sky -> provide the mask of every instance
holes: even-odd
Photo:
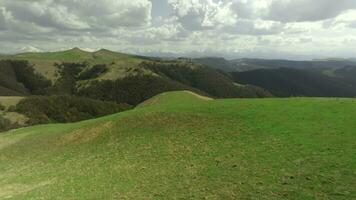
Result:
[[[215,56],[225,57],[230,59],[243,57],[292,59],[296,60],[320,58],[347,58],[356,57],[356,0],[0,0],[0,53],[5,54],[28,51],[57,51],[77,47],[90,51],[104,48],[116,51],[145,55],[160,56],[188,56],[192,57]]]

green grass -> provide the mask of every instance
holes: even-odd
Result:
[[[170,92],[158,96],[142,104],[133,110],[97,119],[71,124],[58,124],[37,126],[15,130],[0,135],[0,199],[237,199],[356,199],[356,124],[354,118],[356,114],[356,103],[355,99],[309,98],[272,99],[244,99],[210,100],[202,98],[187,92]]]

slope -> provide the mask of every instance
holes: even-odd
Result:
[[[207,100],[187,92],[171,92],[159,95],[133,110],[97,119],[71,124],[57,124],[31,127],[12,131],[0,136],[0,198],[6,199],[200,199],[353,199],[356,194],[356,182],[354,178],[356,162],[355,153],[356,125],[353,119],[356,113],[356,101],[352,99],[293,98],[289,99],[251,99]]]
[[[102,49],[98,51],[94,52],[89,52],[82,50],[78,48],[74,48],[69,50],[56,52],[34,53],[26,53],[10,56],[4,57],[0,59],[25,60],[30,62],[34,67],[36,71],[48,79],[55,81],[58,77],[58,70],[55,65],[57,63],[81,63],[86,62],[90,66],[98,64],[106,64],[109,69],[109,73],[102,79],[114,79],[125,76],[126,69],[132,67],[136,67],[143,60],[136,56],[114,52],[108,50]]]

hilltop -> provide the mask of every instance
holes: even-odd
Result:
[[[8,56],[2,59],[24,60],[28,61],[33,65],[35,70],[46,78],[51,80],[55,80],[58,75],[56,71],[55,63],[75,63],[88,62],[89,65],[102,64],[108,65],[112,72],[108,78],[112,77],[119,76],[117,68],[120,69],[129,67],[133,67],[139,64],[142,60],[137,57],[137,56],[119,53],[111,51],[104,49],[99,50],[95,52],[88,52],[80,49],[76,47],[76,48],[58,52],[27,53],[17,54],[19,55]]]
[[[305,98],[275,99],[242,99],[212,100],[187,92],[171,92],[161,94],[149,100],[132,110],[97,119],[70,124],[55,124],[30,127],[11,131],[0,136],[0,198],[5,199],[139,199],[199,199],[203,198],[216,199],[351,199],[356,195],[354,175],[356,163],[354,143],[356,126],[353,119],[356,113],[356,101],[351,99]]]

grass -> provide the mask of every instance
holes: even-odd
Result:
[[[352,99],[311,98],[269,99],[241,99],[213,100],[199,97],[187,92],[172,92],[159,95],[144,103],[133,110],[105,117],[73,124],[58,124],[37,126],[15,130],[0,135],[0,199],[304,199],[356,199],[356,125],[354,118],[356,111],[356,101]]]

